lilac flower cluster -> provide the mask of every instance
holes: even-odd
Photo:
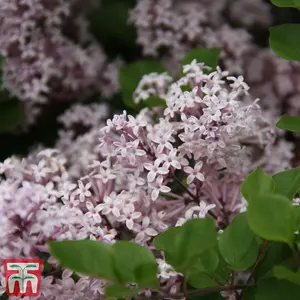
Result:
[[[143,46],[144,55],[157,56],[162,50],[168,53],[165,58],[167,64],[174,70],[174,62],[178,62],[190,49],[202,47],[218,47],[222,49],[221,57],[226,68],[231,72],[241,72],[241,68],[244,54],[252,45],[252,38],[244,28],[233,28],[224,17],[229,16],[232,22],[235,22],[245,26],[268,26],[271,22],[271,18],[270,7],[261,0],[250,1],[248,0],[226,1],[220,0],[215,1],[199,0],[180,1],[174,0],[139,0],[136,6],[130,14],[129,21],[135,24],[137,28],[138,36],[137,42]]]
[[[138,34],[137,42],[142,46],[145,55],[159,57],[162,53],[162,60],[173,73],[178,72],[179,62],[188,51],[195,48],[204,48],[217,47],[221,49],[221,63],[228,70],[237,74],[244,74],[245,78],[252,88],[252,96],[262,99],[261,106],[271,110],[277,118],[283,111],[294,115],[300,113],[300,97],[298,81],[300,64],[296,62],[285,61],[279,58],[269,49],[260,47],[254,43],[253,37],[249,33],[247,29],[255,27],[266,29],[272,24],[271,4],[261,0],[237,0],[233,1],[219,0],[214,1],[200,0],[179,1],[173,0],[139,0],[129,17],[129,21],[135,24]]]
[[[86,192],[80,186],[76,190],[76,185],[68,181],[68,175],[64,166],[66,160],[55,150],[48,149],[41,152],[35,157],[20,160],[14,157],[5,160],[0,167],[0,173],[4,175],[5,180],[1,179],[0,186],[1,194],[0,198],[1,208],[1,238],[0,255],[1,259],[7,257],[33,257],[40,253],[47,252],[46,241],[53,239],[69,239],[86,237],[82,228],[88,226],[83,213],[77,208],[73,207],[69,201],[70,195],[73,190],[73,197],[80,198]],[[92,280],[83,276],[76,284],[71,277],[72,272],[65,270],[61,275],[61,280],[54,276],[57,271],[56,264],[54,263],[49,271],[49,275],[41,279],[41,295],[39,299],[81,299],[96,299],[95,295],[99,295],[103,285],[102,280]],[[1,295],[6,289],[2,273],[1,278]]]
[[[58,118],[59,122],[64,126],[58,133],[59,137],[56,146],[65,156],[67,159],[68,172],[71,178],[77,179],[87,174],[89,170],[89,166],[95,161],[98,161],[102,159],[101,151],[98,146],[99,128],[103,127],[108,116],[108,106],[105,104],[94,104],[87,105],[75,104],[61,116]]]
[[[60,0],[0,0],[0,36],[1,52],[5,58],[3,69],[4,75],[4,86],[25,103],[25,107],[28,117],[27,123],[33,123],[42,106],[50,101],[73,100],[81,100],[91,93],[97,91],[107,95],[117,92],[119,88],[117,77],[119,65],[118,61],[110,63],[99,44],[93,38],[88,30],[88,25],[85,16],[87,9],[94,5],[92,0],[83,3],[77,0],[64,1]],[[72,31],[72,40],[64,33]]]
[[[292,115],[298,115],[300,112],[300,88],[298,83],[300,78],[300,63],[293,61],[287,61],[282,59],[277,56],[269,49],[252,49],[247,56],[245,56],[244,68],[245,72],[245,76],[251,85],[254,94],[262,99],[264,99],[263,104],[266,109],[278,116],[284,111]]]
[[[289,167],[291,153],[290,148],[275,143],[276,133],[272,124],[265,117],[258,104],[258,100],[251,101],[243,96],[248,93],[249,87],[241,77],[233,77],[221,69],[207,74],[208,68],[194,61],[190,65],[184,66],[184,75],[175,82],[166,81],[159,73],[148,76],[164,91],[165,108],[144,109],[134,117],[125,112],[110,119],[102,125],[104,107],[94,105],[89,108],[78,105],[67,112],[61,120],[65,126],[57,146],[61,150],[46,149],[22,159],[11,157],[0,164],[0,226],[0,258],[33,256],[48,252],[46,243],[50,240],[71,240],[90,239],[110,244],[121,239],[130,239],[153,250],[152,238],[171,226],[180,226],[190,218],[203,218],[208,215],[214,218],[219,229],[224,228],[239,211],[247,209],[239,190],[245,175],[257,166],[267,166],[271,173],[277,171],[276,161]],[[75,281],[70,270],[61,270],[51,256],[48,260],[51,268],[43,278],[40,299],[60,300],[71,299],[104,299],[103,289],[107,282],[77,274],[80,279]],[[162,286],[171,293],[178,293],[181,284],[180,275],[173,271],[161,254],[156,257],[160,271],[158,275]],[[85,133],[75,135],[75,126],[81,123]],[[140,84],[135,93],[136,98],[143,90]],[[144,290],[143,295],[151,297],[151,290]],[[76,169],[76,156],[79,164]],[[276,157],[269,155],[274,152]]]

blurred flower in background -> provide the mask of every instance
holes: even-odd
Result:
[[[119,61],[110,62],[99,44],[90,33],[86,14],[98,2],[91,0],[83,3],[77,0],[70,0],[66,1],[56,0],[51,1],[45,0],[18,0],[10,1],[2,0],[0,4],[0,45],[5,59],[3,67],[3,86],[24,103],[27,117],[26,121],[29,125],[34,122],[41,109],[51,101],[82,101],[95,92],[101,93],[106,97],[118,92],[119,87],[117,77],[119,65]]]

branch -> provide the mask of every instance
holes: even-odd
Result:
[[[254,275],[259,265],[264,258],[267,248],[268,244],[268,241],[264,240],[257,260],[246,283],[248,284],[250,282]]]
[[[188,193],[188,195],[192,198],[192,202],[195,201],[193,202],[199,203],[199,199],[197,199],[196,195],[193,194],[187,187],[182,184],[182,183],[175,175],[171,174],[172,178],[176,181],[183,190]],[[209,211],[208,210],[208,214],[214,218],[216,221],[217,219],[217,217],[213,212]]]
[[[185,192],[187,192],[192,199],[193,200],[195,201],[196,200],[196,196],[186,187],[185,187],[182,183],[175,175],[171,174],[172,177],[179,185]]]
[[[268,245],[268,241],[264,240],[260,252],[258,256],[258,258],[250,274],[250,275],[247,280],[246,284],[250,284],[249,283],[253,277],[260,263],[261,263],[265,256],[267,249]],[[243,299],[243,296],[244,292],[243,290],[238,299]]]
[[[228,291],[243,290],[250,286],[251,285],[241,284],[240,285],[228,286],[215,287],[209,288],[205,288],[189,292],[188,291],[188,296],[202,295],[210,293],[222,292],[223,291]],[[184,294],[179,295],[182,297],[183,295]]]
[[[211,293],[216,293],[224,291],[230,291],[243,290],[252,285],[243,284],[239,284],[241,285],[237,285],[231,286],[233,285],[217,287],[206,288],[195,290],[185,292],[187,293],[182,293],[174,294],[174,295],[161,291],[159,291],[165,294],[163,295],[159,295],[148,298],[147,299],[152,300],[156,300],[168,298],[169,299],[182,299],[186,298],[190,296],[196,296],[203,295]],[[146,299],[146,297],[145,298],[142,299]]]

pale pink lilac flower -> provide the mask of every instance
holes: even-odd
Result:
[[[150,225],[150,218],[147,216],[143,218],[142,225],[136,224],[133,226],[133,230],[137,232],[139,232],[138,233],[135,239],[138,243],[142,242],[148,237],[153,237],[157,235],[159,233],[148,225]]]
[[[168,168],[167,168],[163,166],[159,166],[161,165],[161,161],[160,160],[156,160],[153,165],[149,163],[144,164],[144,168],[149,171],[147,175],[147,178],[148,182],[153,182],[157,176],[162,175],[168,174]]]
[[[142,216],[141,212],[138,212],[134,210],[134,206],[127,206],[123,209],[123,213],[118,219],[119,222],[125,222],[126,225],[129,230],[132,230],[134,226],[134,222]]]
[[[205,218],[208,213],[208,211],[216,207],[216,205],[215,204],[211,204],[207,205],[204,201],[200,201],[200,202],[199,206],[194,206],[190,208],[186,211],[185,218],[189,219],[193,217],[201,218]]]
[[[87,201],[86,204],[86,208],[87,206],[88,211],[85,215],[89,218],[93,218],[95,222],[100,223],[101,223],[102,220],[100,215],[99,213],[101,210],[100,204],[94,207],[94,206],[91,202]]]
[[[188,167],[190,166],[184,167],[184,171],[188,174],[187,181],[188,185],[189,184],[194,181],[195,178],[201,181],[204,181],[204,176],[200,171],[202,167],[203,163],[200,161],[193,167],[195,168]]]
[[[78,188],[74,191],[74,195],[78,195],[79,197],[80,202],[84,202],[86,198],[87,196],[87,198],[91,196],[91,192],[89,190],[91,187],[92,185],[89,181],[85,186],[81,180],[79,180],[78,184]]]
[[[120,200],[117,199],[117,196],[115,192],[112,192],[108,197],[108,195],[104,197],[103,202],[104,203],[99,204],[99,207],[102,212],[102,214],[106,215],[108,214],[112,214],[116,217],[119,218],[120,216],[120,211],[123,207],[123,206]]]
[[[151,198],[154,202],[157,199],[160,193],[167,193],[171,191],[171,188],[165,185],[163,185],[163,178],[164,177],[160,176],[153,182],[150,182],[149,187],[151,191]]]

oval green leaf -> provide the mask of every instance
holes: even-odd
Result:
[[[219,246],[220,252],[225,260],[234,270],[239,271],[246,270],[254,264],[257,258],[259,251],[259,246],[256,240],[254,233],[250,230],[245,212],[236,216],[232,223],[225,229],[224,233],[220,236],[219,241]]]
[[[207,218],[203,219],[195,219],[187,221],[183,226],[179,227],[171,228],[154,238],[154,244],[156,248],[164,251],[167,262],[173,266],[176,271],[183,273],[187,272],[194,264],[195,260],[204,252],[214,248],[217,243],[217,234],[214,220],[211,218]]]
[[[289,116],[285,114],[286,115],[283,115],[277,123],[276,126],[281,129],[286,130],[293,132],[300,133],[300,117],[296,116]]]
[[[297,192],[299,191],[300,187],[300,167],[295,168],[291,169],[275,174],[273,177],[275,184],[275,193],[280,194],[287,197],[291,199],[293,199]]]
[[[79,241],[58,241],[49,243],[50,251],[51,255],[59,261],[62,266],[85,275],[97,277],[113,281],[118,283],[118,276],[114,269],[114,264],[112,248],[104,243],[95,241],[87,240],[83,240]]]
[[[271,193],[274,191],[275,185],[273,178],[271,176],[264,172],[262,168],[257,168],[247,176],[243,183],[241,187],[241,191],[245,199],[249,201],[250,197],[258,194],[265,193]]]
[[[272,4],[276,5],[274,6],[283,7],[288,7],[299,8],[300,6],[300,0],[271,0]]]
[[[284,24],[276,26],[270,28],[270,35],[269,42],[271,47],[276,54],[280,57],[287,60],[300,61],[300,41],[299,36],[300,28],[300,24]]]
[[[249,203],[248,208],[246,213],[248,221],[249,226],[252,231],[259,236],[267,240],[285,242],[289,244],[294,240],[294,230],[296,221],[292,205],[290,200],[282,195],[274,194],[260,194],[250,199],[252,200]]]
[[[300,273],[298,272],[296,273],[283,266],[275,266],[273,270],[273,273],[276,278],[281,279],[285,279],[295,284],[300,285]]]
[[[159,286],[159,283],[157,277],[158,270],[158,266],[152,252],[138,244],[132,242],[124,241],[119,241],[112,245],[112,249],[114,258],[114,264],[115,270],[117,270],[120,282],[124,284],[131,283],[137,283],[141,287],[155,288]]]

